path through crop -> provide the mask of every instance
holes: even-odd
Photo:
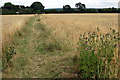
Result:
[[[15,49],[16,51],[16,55],[13,57],[12,62],[12,67],[8,67],[3,73],[3,77],[8,78],[51,78],[60,77],[64,75],[68,76],[66,77],[72,76],[70,75],[71,69],[66,69],[65,65],[66,66],[69,66],[73,64],[73,60],[72,62],[73,56],[69,54],[71,54],[71,52],[74,56],[74,51],[71,51],[71,50],[64,47],[64,44],[59,41],[55,39],[55,37],[51,35],[51,29],[47,28],[45,25],[41,24],[39,16],[35,16],[34,18],[31,18],[29,22],[23,30],[24,31],[21,31],[19,36],[15,36],[16,41],[16,45],[17,44]]]

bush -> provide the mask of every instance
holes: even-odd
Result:
[[[79,74],[78,72],[79,77],[84,78],[115,78],[117,77],[118,65],[118,35],[120,34],[113,29],[110,29],[110,33],[102,34],[99,33],[99,29],[98,27],[96,32],[89,33],[91,32],[87,33],[82,34],[84,35],[80,35],[80,36],[78,44],[78,49],[76,50],[78,50],[80,54],[79,63]]]

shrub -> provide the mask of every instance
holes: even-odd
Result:
[[[78,72],[79,77],[84,78],[115,78],[117,77],[118,65],[118,37],[119,33],[115,31],[116,30],[110,28],[110,33],[102,34],[99,33],[99,29],[98,27],[96,32],[89,33],[91,32],[87,33],[82,34],[84,35],[80,35],[79,42],[78,41],[78,46],[77,50],[78,50],[80,54],[79,63],[79,74]]]

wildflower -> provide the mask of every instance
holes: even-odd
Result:
[[[90,49],[92,49],[91,45],[89,48]]]
[[[88,44],[88,41],[86,41],[85,44]]]
[[[119,44],[115,44],[114,47],[117,47],[118,45]]]
[[[92,49],[91,45],[90,47],[86,48],[86,50],[91,50]]]

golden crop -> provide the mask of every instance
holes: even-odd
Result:
[[[104,13],[106,14],[95,13],[97,14],[46,14],[48,15],[44,14],[40,16],[41,19],[43,24],[45,24],[45,25],[53,30],[53,35],[58,39],[64,42],[65,43],[70,44],[72,46],[76,47],[76,45],[79,39],[79,35],[84,33],[85,32],[91,32],[95,31],[97,27],[100,29],[101,33],[107,33],[109,30],[109,28],[115,28],[113,29],[118,30],[118,14],[112,14],[108,13],[110,14]]]
[[[20,31],[22,27],[26,24],[28,19],[32,16],[34,15],[3,15],[1,16],[0,17],[2,17],[2,28],[1,26],[2,30],[2,42],[3,44],[9,42],[10,38],[12,38],[12,37],[19,29]]]

